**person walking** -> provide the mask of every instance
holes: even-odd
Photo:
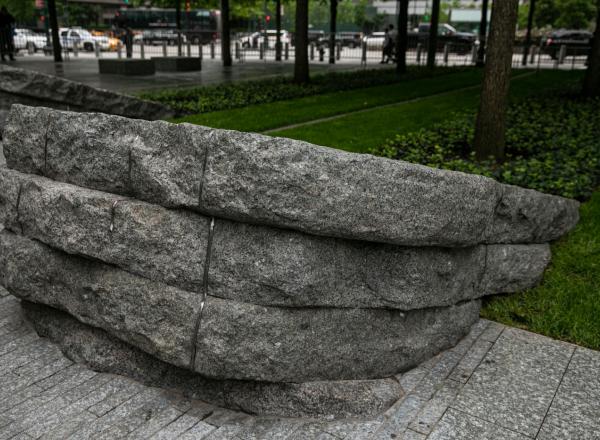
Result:
[[[10,59],[14,61],[14,41],[13,37],[14,33],[15,19],[8,11],[4,5],[0,9],[0,53],[2,61],[4,61],[7,54]]]
[[[382,64],[386,63],[387,53],[387,45],[389,38],[389,27],[386,27],[384,33],[384,39],[382,49],[382,58],[380,64]]]

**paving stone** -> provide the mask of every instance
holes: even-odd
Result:
[[[600,352],[577,347],[542,426],[537,438],[541,439],[556,440],[569,438],[578,439],[600,439]]]
[[[10,295],[9,293],[4,287],[0,286],[0,297],[5,297]]]
[[[42,392],[41,388],[35,385],[33,385],[20,390],[15,393],[2,393],[2,399],[0,399],[0,414],[8,409],[12,408],[29,399],[35,396],[37,396]]]
[[[127,435],[127,439],[134,439],[145,440],[161,429],[180,417],[183,413],[177,409],[171,406],[167,406],[154,414],[147,420]]]
[[[530,438],[514,431],[509,430],[489,422],[453,409],[449,409],[444,415],[432,433],[429,435],[428,440],[447,440],[451,439],[470,440],[526,440]]]
[[[150,437],[151,440],[169,440],[177,438],[177,437],[190,429],[200,421],[197,418],[186,414],[184,414],[179,417],[163,428]]]
[[[70,438],[69,435],[77,431],[81,428],[86,427],[93,423],[97,420],[97,417],[87,411],[83,411],[58,423],[53,430],[43,433],[43,440],[63,440],[67,438]]]
[[[452,350],[447,350],[439,355],[437,363],[433,366],[429,372],[412,392],[412,394],[425,401],[429,400],[443,385],[445,381],[462,358],[464,356],[460,353]]]
[[[249,416],[243,413],[238,412],[229,410],[224,408],[215,408],[209,416],[203,419],[205,422],[215,426],[220,426],[234,424],[241,424],[245,422],[249,419]]]
[[[27,344],[40,338],[35,334],[31,332],[27,332],[24,330],[20,336],[10,341],[6,342],[2,345],[0,345],[0,356],[1,356],[21,347],[23,344]]]
[[[79,424],[78,420],[84,422],[97,419],[96,416],[86,411],[86,408],[96,403],[105,399],[114,389],[109,382],[114,379],[109,375],[96,375],[82,384],[75,387],[63,395],[72,403],[53,414],[45,420],[38,423],[30,428],[27,432],[34,437],[38,438],[44,434],[50,432],[58,438],[63,438],[76,429]],[[70,421],[63,426],[61,426],[64,421]]]
[[[112,440],[118,438],[123,438],[133,431],[139,426],[150,420],[156,415],[169,406],[168,400],[159,395],[158,397],[148,399],[144,405],[122,418],[100,434],[100,435],[93,437],[97,440]],[[162,394],[162,390],[154,389],[156,390],[151,390]]]
[[[425,405],[421,409],[414,420],[409,424],[409,429],[426,435],[429,434],[435,425],[440,419],[449,406],[454,400],[462,386],[460,383],[447,379],[443,385]]]
[[[377,430],[381,426],[381,422],[377,421],[338,421],[327,424],[325,428],[326,432],[338,438],[348,440],[361,440],[371,438]]]
[[[410,429],[407,429],[401,436],[401,440],[425,440],[427,436],[418,432],[414,431]]]
[[[398,379],[405,393],[411,393],[419,384],[425,376],[429,374],[430,370],[425,368],[421,366],[418,366],[402,374],[397,376],[397,380]]]
[[[375,438],[392,438],[392,435],[398,435],[407,429],[412,420],[416,417],[422,407],[423,407],[427,401],[413,395],[409,395],[393,406],[386,412],[384,421],[381,427],[376,431]]]
[[[304,423],[302,419],[284,419],[256,417],[247,421],[243,425],[245,426],[236,435],[236,440],[257,440],[262,439],[277,440],[286,439],[303,423]]]
[[[103,400],[87,408],[87,410],[98,417],[100,417],[112,410],[116,407],[129,400],[133,396],[144,390],[144,386],[132,380],[122,378],[117,378],[111,384],[119,383],[115,390]]]
[[[484,331],[481,336],[481,339],[494,343],[498,338],[502,332],[505,328],[505,326],[499,323],[491,321],[488,321],[489,323],[488,327]],[[481,321],[486,321],[485,319]]]
[[[312,439],[333,440],[337,438],[330,434],[325,431],[326,425],[322,423],[314,422],[307,422],[297,427],[287,439],[288,440],[305,440]]]
[[[53,354],[53,358],[41,358],[39,364],[37,361],[35,366],[28,364],[21,368],[15,369],[14,373],[17,378],[6,386],[6,392],[15,392],[21,389],[29,386],[44,378],[51,376],[57,372],[62,370],[73,364],[71,361],[63,357]]]
[[[470,349],[461,360],[457,366],[455,367],[450,376],[451,379],[462,383],[466,383],[492,346],[493,343],[480,338],[472,345]]]
[[[161,391],[153,388],[148,388],[134,395],[129,399],[93,422],[76,431],[70,436],[73,440],[78,439],[85,440],[91,437],[96,437],[114,425],[122,421],[124,418],[129,417],[141,408],[145,407],[159,396]]]
[[[23,325],[11,331],[8,331],[1,335],[0,336],[0,348],[7,344],[16,339],[20,338],[25,335],[32,334],[31,330],[27,325]]]
[[[62,392],[65,386],[69,386],[71,385],[75,386],[88,380],[97,375],[97,373],[79,364],[74,364],[46,378],[36,382],[36,385],[48,392],[56,392],[54,391]]]
[[[200,421],[186,431],[180,436],[176,439],[181,440],[199,440],[204,438],[219,428],[208,424],[202,421]]]
[[[489,325],[489,321],[479,320],[472,327],[468,334],[457,343],[451,350],[452,350],[463,355],[468,352],[471,347],[479,337],[487,328]]]
[[[508,429],[533,437],[538,431],[574,350],[573,346],[520,330],[507,328],[502,334],[459,394],[452,407],[479,418],[493,422]]]

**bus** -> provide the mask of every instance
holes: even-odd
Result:
[[[216,10],[194,9],[193,10],[181,12],[181,19],[182,33],[186,36],[187,40],[193,43],[208,43],[216,39],[219,31],[220,18],[220,11]],[[176,29],[176,9],[152,8],[121,8],[119,12],[119,20],[126,22],[131,29],[140,30]]]

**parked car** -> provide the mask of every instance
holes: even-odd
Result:
[[[336,34],[335,40],[337,45],[344,47],[355,48],[361,45],[362,38],[362,34],[357,32],[342,32]],[[317,44],[318,48],[329,48],[330,39],[328,35],[324,35],[318,39]]]
[[[548,54],[554,59],[558,58],[561,46],[566,46],[566,54],[564,55],[571,56],[576,55],[587,56],[589,52],[593,35],[592,33],[584,30],[558,30],[549,34],[542,44],[542,52]]]
[[[16,50],[30,50],[34,52],[41,50],[45,47],[47,43],[47,39],[46,35],[38,33],[28,29],[22,29],[18,28],[14,30],[14,45]]]
[[[460,53],[466,53],[470,52],[473,46],[477,41],[477,35],[469,32],[459,32],[452,26],[446,23],[440,23],[438,27],[437,48],[438,51],[442,50],[448,43],[450,51]],[[412,32],[408,32],[408,48],[415,48],[419,42],[426,48],[429,39],[430,23],[422,23]]]
[[[385,39],[385,32],[374,32],[364,37],[363,40],[366,44],[367,49],[379,49],[383,48],[383,46]]]
[[[142,42],[149,45],[162,45],[164,41],[169,45],[177,45],[179,40],[180,34],[176,30],[172,29],[154,29],[150,30],[145,30],[140,34],[134,35],[133,42],[138,44]],[[181,37],[181,42],[186,44],[187,38],[182,32]]]
[[[101,31],[91,31],[92,35],[100,37],[105,36],[108,38],[108,46],[109,44],[108,50],[111,51],[117,51],[123,46],[123,42],[118,38],[113,35],[115,34],[111,32],[109,33],[105,33]]]
[[[61,28],[59,31],[61,45],[64,49],[71,50],[77,46],[77,48],[87,51],[93,51],[98,44],[100,50],[106,51],[110,49],[109,37],[103,36],[95,36],[90,32],[81,28]]]
[[[255,32],[249,35],[244,36],[239,39],[239,41],[243,48],[258,48],[260,44],[265,41],[265,31],[261,32]],[[266,33],[268,47],[273,48],[275,47],[277,35],[277,30],[267,30]],[[280,38],[283,45],[290,42],[290,34],[285,30],[281,30]]]

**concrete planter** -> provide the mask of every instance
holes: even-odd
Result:
[[[98,59],[100,74],[115,74],[131,76],[143,76],[154,75],[156,70],[152,60],[138,59]]]
[[[202,60],[197,57],[182,57],[177,56],[173,57],[152,57],[156,71],[173,72],[178,72],[201,71],[202,65]]]

